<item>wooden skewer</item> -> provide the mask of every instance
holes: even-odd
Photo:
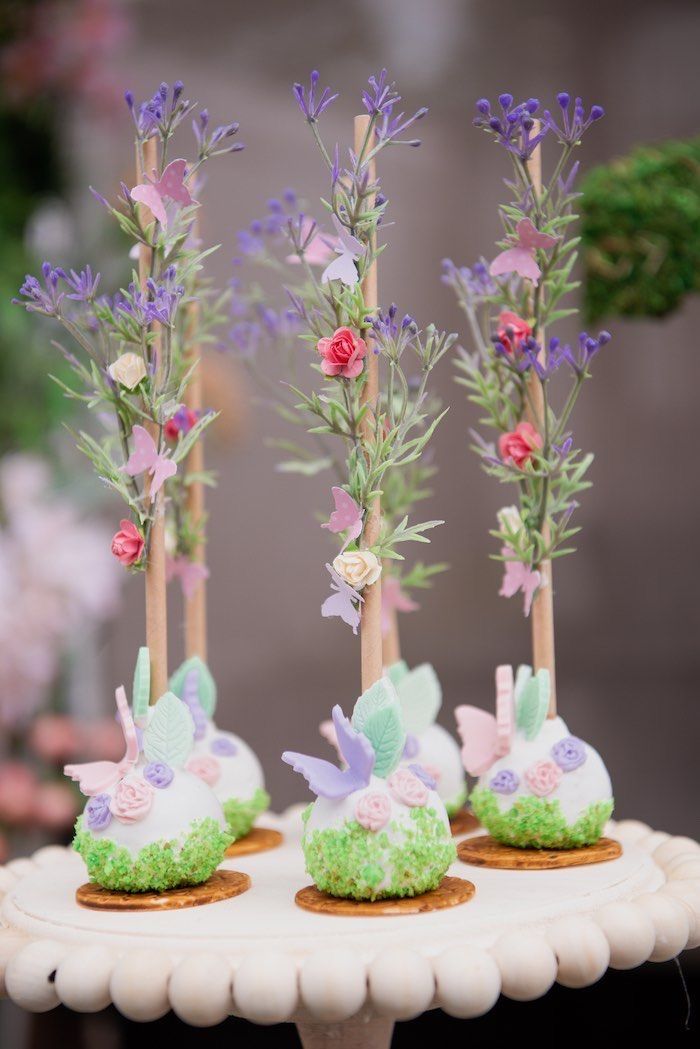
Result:
[[[548,717],[553,718],[557,716],[556,696],[555,655],[552,564],[550,560],[541,562],[539,569],[547,584],[536,590],[531,609],[531,622],[533,661],[533,668],[535,672],[541,669],[548,669],[550,678],[550,696]],[[542,386],[536,374],[532,370],[529,379],[529,393],[533,408],[530,414],[530,420],[538,431],[544,417],[545,407]],[[541,153],[538,145],[527,164],[536,194],[540,197],[542,190]],[[543,537],[545,542],[549,542],[549,526],[546,521],[543,528]],[[544,345],[544,329],[538,332],[539,341]],[[538,133],[536,127],[532,133]]]
[[[383,669],[381,614],[381,577],[377,582],[364,588],[362,593],[363,599],[361,615],[361,657],[362,689],[363,693],[382,677]],[[362,403],[371,406],[362,422],[362,439],[366,446],[374,441],[375,412],[378,404],[379,390],[378,358],[371,351],[366,358],[367,377],[362,393]],[[365,547],[370,547],[378,541],[381,522],[380,501],[378,497],[368,509],[364,529],[363,542]],[[375,311],[378,303],[377,284],[377,266],[375,261],[366,273],[362,283],[364,302],[367,313]],[[367,114],[354,117],[354,136],[355,150],[358,154],[362,149],[370,119]],[[370,182],[376,178],[375,165],[371,161],[369,172]]]
[[[149,650],[151,670],[150,679],[150,703],[154,704],[167,690],[168,678],[166,573],[164,488],[160,488],[152,505],[153,519],[150,535],[150,545],[145,577],[146,641]],[[141,154],[137,147],[137,180],[140,184],[146,175],[158,166],[156,138],[150,138],[143,145],[143,165],[141,161]],[[139,282],[143,290],[150,275],[153,250],[142,244],[139,250]],[[152,423],[147,427],[157,444],[160,438],[159,427]],[[145,485],[145,494],[147,498],[150,485],[147,475]],[[154,350],[158,351],[157,339]]]
[[[401,657],[400,635],[398,613],[396,609],[392,607],[386,610],[385,616],[388,621],[388,629],[383,636],[383,663],[385,667],[389,667],[400,661]]]
[[[192,596],[185,597],[185,658],[196,656],[207,662],[207,623],[206,580],[200,579]],[[199,416],[202,409],[202,353],[197,337],[200,314],[200,303],[195,299],[187,306],[186,353],[186,367],[196,364],[185,393],[185,406]],[[195,480],[189,485],[187,495],[187,507],[192,525],[199,537],[192,553],[193,561],[205,563],[205,536],[204,532],[205,502],[204,486],[201,480]],[[204,469],[204,455],[203,440],[201,436],[191,449],[187,462],[187,470],[192,473],[201,474]],[[198,225],[195,219],[192,235],[197,236]]]

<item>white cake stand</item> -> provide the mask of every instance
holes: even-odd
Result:
[[[449,873],[473,880],[478,892],[472,901],[452,909],[414,916],[346,917],[309,913],[294,906],[294,892],[309,882],[299,844],[300,806],[265,820],[285,833],[284,847],[227,861],[225,865],[250,873],[254,888],[240,897],[196,908],[162,913],[92,911],[77,906],[74,891],[87,878],[81,858],[67,849],[50,846],[0,869],[0,992],[28,1011],[48,1011],[61,1003],[79,1012],[99,1011],[112,1002],[125,1016],[138,1021],[156,1020],[170,1010],[193,1026],[216,1025],[232,1013],[260,1024],[296,1022],[305,1049],[331,1045],[341,1048],[387,1049],[395,1020],[406,1020],[438,1006],[455,1017],[476,1017],[488,1011],[501,994],[520,1001],[542,997],[556,981],[568,987],[585,987],[597,981],[608,968],[625,969],[674,957],[687,946],[700,946],[700,846],[689,838],[673,838],[636,821],[622,821],[605,829],[625,846],[620,859],[598,865],[550,871],[503,871],[455,865]]]

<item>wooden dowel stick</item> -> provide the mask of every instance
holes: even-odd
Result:
[[[145,574],[146,643],[149,650],[151,670],[150,679],[150,703],[155,703],[167,690],[168,676],[167,661],[167,605],[165,543],[165,516],[164,491],[161,487],[152,505],[153,521],[151,529],[149,554]],[[156,138],[150,138],[143,145],[143,164],[137,147],[137,182],[142,183],[145,175],[157,167],[158,160]],[[143,290],[151,271],[152,250],[141,244],[139,252],[139,281]],[[154,440],[159,441],[159,427],[152,422],[148,428]],[[147,475],[145,486],[147,496],[149,487]],[[156,340],[155,347],[157,353],[158,345]]]
[[[363,692],[382,677],[383,669],[381,614],[381,577],[377,582],[362,589],[363,603],[361,607],[361,667]],[[362,403],[371,406],[362,422],[362,438],[365,446],[374,441],[375,412],[378,404],[379,388],[378,357],[369,351],[366,361],[367,378],[362,391]],[[368,509],[364,529],[363,541],[365,547],[372,547],[379,539],[381,516],[380,501],[378,497]],[[362,282],[362,289],[365,307],[368,314],[375,311],[378,303],[377,286],[377,266],[375,261],[368,270]],[[370,119],[368,115],[360,115],[354,119],[354,135],[355,151],[359,154],[363,147]],[[372,161],[369,172],[370,181],[375,180],[375,167]]]
[[[206,582],[203,578],[198,582],[193,594],[185,597],[185,657],[199,656],[205,663],[207,659],[207,623]],[[185,401],[187,408],[199,415],[202,409],[202,353],[197,337],[200,315],[200,303],[195,299],[187,306],[186,351],[186,367],[196,364],[185,393]],[[201,480],[195,480],[189,485],[187,495],[187,507],[192,527],[197,531],[198,539],[192,553],[194,562],[205,563],[205,501],[204,486]],[[199,438],[192,448],[187,461],[187,470],[191,473],[201,474],[204,469],[204,456],[203,437]],[[195,220],[192,233],[197,236],[198,226]]]
[[[392,607],[386,610],[385,617],[388,622],[388,629],[383,636],[383,665],[387,668],[400,661],[401,657],[400,634],[398,613],[396,609]]]
[[[539,568],[547,584],[537,590],[532,605],[530,618],[532,636],[533,668],[535,672],[541,669],[548,669],[550,678],[550,697],[548,717],[553,718],[557,715],[556,698],[555,654],[553,602],[553,582],[551,561],[543,561]],[[529,378],[529,392],[533,407],[530,420],[539,432],[544,420],[545,406],[542,385],[533,369]],[[542,190],[541,155],[539,145],[527,163],[536,194],[540,197]],[[547,543],[549,539],[549,526],[546,521],[543,527],[543,537]],[[545,330],[540,329],[537,333],[538,340],[544,346]]]

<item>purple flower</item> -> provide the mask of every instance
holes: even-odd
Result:
[[[98,272],[94,277],[90,266],[86,265],[85,269],[77,273],[72,268],[69,275],[61,268],[57,268],[56,272],[73,291],[67,296],[69,299],[82,302],[92,302],[95,297],[97,288],[101,278]]]
[[[531,98],[514,106],[512,94],[504,93],[499,96],[501,116],[493,114],[489,99],[481,99],[476,103],[477,114],[472,123],[490,134],[502,145],[522,161],[527,161],[549,130],[549,124],[545,121],[536,133],[532,133],[535,129],[535,114],[539,108],[539,100]]]
[[[391,111],[395,103],[401,102],[401,97],[395,90],[395,82],[387,83],[387,70],[383,68],[378,76],[371,75],[368,80],[371,90],[369,91],[365,89],[362,93],[362,103],[369,114],[377,116]]]
[[[310,77],[310,86],[307,93],[305,88],[299,83],[294,84],[293,91],[301,111],[309,123],[317,122],[319,116],[337,99],[338,94],[330,94],[330,88],[324,88],[319,98],[316,98],[316,91],[320,76],[319,71],[313,70]]]
[[[411,116],[407,117],[401,112],[395,116],[392,113],[392,108],[388,107],[378,120],[375,131],[377,140],[383,144],[392,143],[417,147],[421,145],[421,139],[400,139],[399,136],[428,113],[428,107],[422,107]]]
[[[59,292],[58,287],[61,271],[55,268],[48,262],[44,262],[42,266],[42,273],[44,280],[44,287],[36,277],[26,274],[25,280],[20,288],[20,292],[28,301],[17,299],[12,300],[13,304],[21,305],[30,312],[37,312],[49,316],[59,316],[61,303],[65,296],[65,292]]]
[[[164,137],[168,137],[185,117],[194,108],[194,104],[187,99],[183,98],[184,86],[180,80],[173,84],[172,95],[168,84],[162,83],[151,99],[136,104],[132,91],[126,91],[124,97],[136,129],[138,139],[144,141],[158,133]]]
[[[443,259],[442,264],[443,268],[442,281],[453,288],[459,297],[463,299],[471,307],[475,307],[483,301],[494,295],[498,290],[498,284],[490,275],[487,263],[482,259],[474,263],[472,267],[457,267],[451,259]]]
[[[553,131],[561,143],[572,146],[577,144],[585,131],[596,121],[604,116],[604,109],[599,105],[593,105],[586,117],[581,97],[577,97],[574,102],[573,115],[570,115],[570,95],[566,92],[560,92],[557,96],[557,101],[561,110],[562,125],[558,125],[549,110],[544,111],[544,117],[545,125]]]
[[[587,754],[584,742],[576,737],[570,736],[562,739],[555,744],[551,749],[551,755],[558,766],[565,772],[570,772],[580,767],[586,760]]]
[[[85,807],[84,812],[88,828],[93,831],[98,830],[102,830],[108,826],[112,819],[112,815],[110,809],[110,795],[106,793],[102,793],[90,798]]]
[[[412,764],[408,766],[410,770],[429,790],[435,790],[437,786],[436,780],[419,764]]]
[[[246,147],[241,143],[236,143],[231,146],[223,145],[227,140],[237,134],[240,126],[238,122],[234,122],[217,126],[212,132],[208,134],[209,120],[209,114],[207,109],[203,109],[197,118],[192,121],[192,127],[198,146],[198,157],[200,161],[215,155],[219,155],[223,153],[240,151]]]
[[[591,360],[596,356],[600,349],[610,341],[612,337],[608,331],[601,331],[597,337],[592,337],[585,332],[580,333],[578,341],[578,351],[574,351],[568,344],[561,344],[558,338],[550,339],[549,353],[550,359],[556,359],[560,363],[565,361],[577,375],[582,376],[586,373]]]
[[[227,737],[222,736],[215,739],[210,743],[210,749],[213,754],[224,757],[231,757],[237,754],[238,748],[234,741]]]
[[[420,749],[420,745],[416,736],[411,733],[407,733],[403,752],[402,756],[404,760],[409,760],[417,756]]]
[[[163,789],[168,787],[172,781],[174,776],[173,769],[167,764],[160,762],[151,762],[144,767],[143,775],[147,782],[152,786],[158,789]]]
[[[490,780],[489,785],[492,790],[497,793],[507,795],[513,794],[519,787],[520,780],[518,774],[509,769],[502,769]]]

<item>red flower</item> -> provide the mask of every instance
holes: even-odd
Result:
[[[531,461],[534,451],[542,448],[543,439],[530,422],[520,422],[514,431],[504,434],[499,437],[499,453],[504,462],[510,461],[521,470],[527,462]]]
[[[355,378],[364,370],[362,361],[367,351],[366,343],[347,327],[340,327],[334,333],[332,337],[321,338],[317,344],[318,351],[322,358],[322,372],[328,376],[341,376],[347,378]]]
[[[525,320],[512,311],[501,311],[499,318],[497,333],[498,338],[509,354],[519,350],[523,341],[532,334],[532,330]]]
[[[125,566],[131,566],[139,561],[144,550],[145,542],[141,533],[135,525],[128,519],[121,519],[120,524],[120,530],[113,536],[111,548],[112,554]]]
[[[182,406],[166,423],[164,427],[164,433],[167,440],[172,442],[176,442],[180,434],[186,434],[191,430],[198,420],[197,412]]]

